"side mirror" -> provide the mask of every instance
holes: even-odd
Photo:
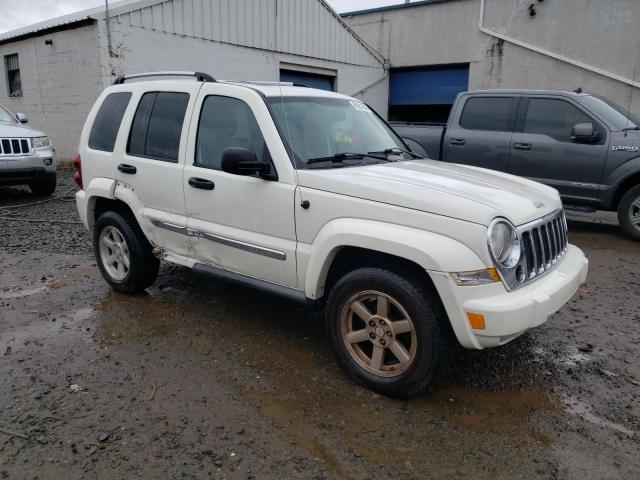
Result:
[[[23,113],[16,113],[16,118],[19,122],[24,124],[28,123],[28,119],[26,115]]]
[[[250,149],[245,148],[229,147],[224,150],[222,154],[221,165],[223,171],[229,173],[238,175],[249,176],[257,174],[266,179],[274,179],[271,172],[272,168],[270,163],[266,161],[259,161],[254,151]]]
[[[579,143],[593,143],[599,140],[600,136],[600,133],[594,130],[594,127],[592,123],[579,123],[574,125],[571,131],[571,138],[574,142]]]

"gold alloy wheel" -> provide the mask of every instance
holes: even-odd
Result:
[[[383,377],[395,377],[406,371],[412,364],[415,358],[417,349],[417,337],[414,325],[409,315],[399,302],[387,294],[376,291],[362,291],[349,298],[345,303],[340,318],[340,324],[342,339],[351,357],[365,370],[375,375]]]

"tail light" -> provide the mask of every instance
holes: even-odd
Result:
[[[73,157],[73,158],[72,162],[75,169],[74,180],[76,184],[81,188],[79,189],[83,189],[83,184],[81,164],[81,158],[79,153]]]

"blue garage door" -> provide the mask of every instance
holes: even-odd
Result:
[[[454,65],[392,70],[390,77],[389,112],[390,121],[429,122],[445,123],[457,95],[462,92],[468,90],[469,66],[465,65]]]
[[[307,86],[313,88],[330,91],[334,91],[335,77],[309,73],[287,70],[280,70],[280,81],[306,85]]]

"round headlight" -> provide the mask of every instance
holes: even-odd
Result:
[[[511,223],[503,219],[497,219],[492,222],[489,228],[488,236],[489,240],[489,247],[494,260],[499,265],[506,268],[512,268],[519,262],[521,253],[520,244],[516,229]]]

